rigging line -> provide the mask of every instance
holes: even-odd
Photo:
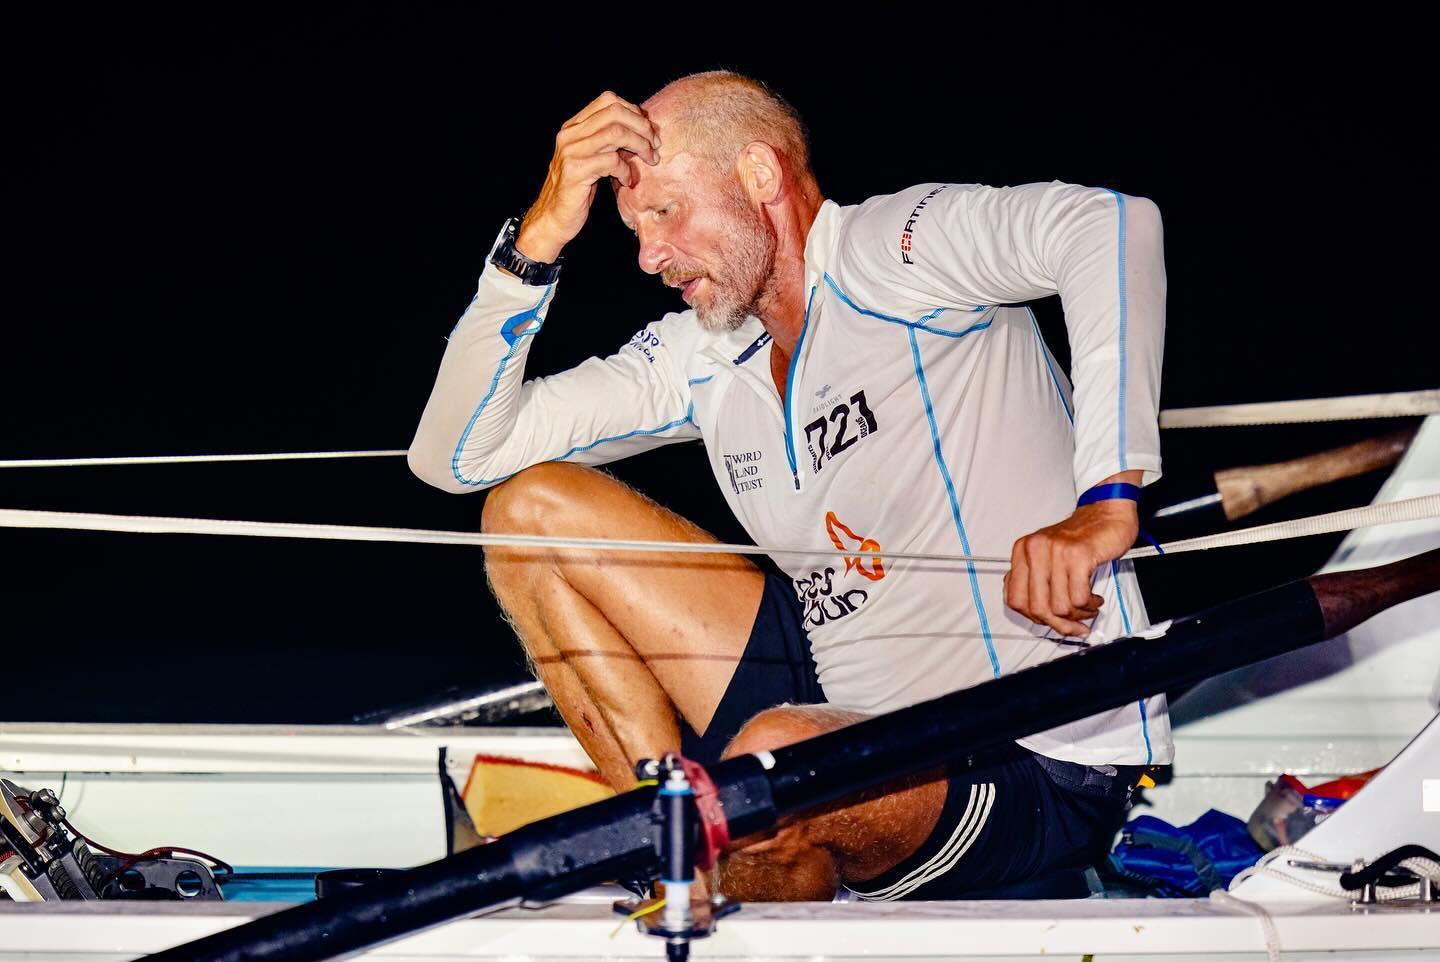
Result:
[[[1440,414],[1440,389],[1409,392],[1171,409],[1159,412],[1160,428],[1190,428],[1298,423]],[[0,460],[0,469],[241,462],[401,457],[408,453],[403,449],[195,455],[174,455]]]
[[[0,527],[102,531],[131,533],[239,536],[317,540],[441,544],[525,548],[705,554],[774,555],[967,563],[1008,566],[1010,556],[877,551],[809,547],[591,538],[571,538],[404,528],[77,513],[0,508]],[[1159,547],[1165,555],[1297,538],[1379,525],[1440,518],[1440,493],[1172,542]],[[1152,545],[1129,550],[1121,559],[1148,558],[1160,552]]]
[[[308,460],[395,457],[407,455],[405,448],[384,450],[264,453],[242,454],[152,456],[73,458],[0,460],[0,469],[7,468],[91,467],[97,466],[178,464],[185,463],[217,463],[255,461]]]

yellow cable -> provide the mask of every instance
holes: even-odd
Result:
[[[667,900],[663,898],[646,907],[638,910],[625,918],[610,934],[609,938],[614,939],[625,926],[625,925],[642,917],[663,908]]]

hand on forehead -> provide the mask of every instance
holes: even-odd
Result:
[[[650,166],[639,156],[631,151],[623,149],[618,152],[630,171],[629,183],[621,183],[618,178],[611,177],[612,188],[618,192],[637,189],[648,176],[666,169],[683,151],[684,138],[670,111],[665,108],[665,101],[653,97],[641,104],[639,109],[651,123],[655,137],[658,142],[659,165]]]

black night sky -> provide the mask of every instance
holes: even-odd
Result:
[[[1058,178],[1153,197],[1165,217],[1169,291],[1165,407],[1435,387],[1433,248],[1416,224],[1433,213],[1423,52],[1407,49],[1408,23],[1269,22],[1195,6],[1187,23],[1158,22],[1151,7],[969,7],[951,23],[890,7],[882,24],[824,16],[807,23],[740,23],[741,10],[724,13],[725,30],[633,9],[593,8],[563,42],[547,34],[559,9],[408,3],[402,5],[110,7],[103,13],[65,4],[7,19],[4,214],[8,244],[0,458],[405,448],[445,343],[501,222],[535,198],[560,124],[606,87],[638,102],[674,76],[722,65],[761,77],[793,101],[810,123],[821,189],[842,204],[928,180],[1014,184]],[[327,722],[458,685],[521,679],[520,649],[495,613],[475,548],[2,530],[0,720]],[[0,507],[475,530],[483,497],[433,492],[394,460],[0,471]],[[567,251],[566,275],[529,369],[542,374],[612,350],[680,300],[636,267],[634,243],[602,191],[588,228]],[[1339,538],[1146,563],[1140,573],[1158,618],[1313,571]],[[1279,460],[1368,436],[1394,425],[1359,423],[1165,434],[1166,473],[1176,483],[1215,467]],[[682,445],[614,466],[620,476],[728,540],[741,540],[697,446]],[[1372,476],[1293,498],[1253,518],[1259,523],[1367,502],[1381,479]],[[1054,299],[1037,305],[1051,347],[1065,355],[1064,325]]]

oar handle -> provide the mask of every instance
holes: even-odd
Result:
[[[1316,575],[1308,579],[1324,617],[1326,637],[1332,637],[1348,630],[1384,610],[1393,606],[1440,589],[1440,548],[1425,553],[1378,567]]]
[[[1292,494],[1339,480],[1360,475],[1392,465],[1402,457],[1418,430],[1417,425],[1381,436],[1291,460],[1269,464],[1235,467],[1214,472],[1215,483],[1227,521],[1234,521]]]

